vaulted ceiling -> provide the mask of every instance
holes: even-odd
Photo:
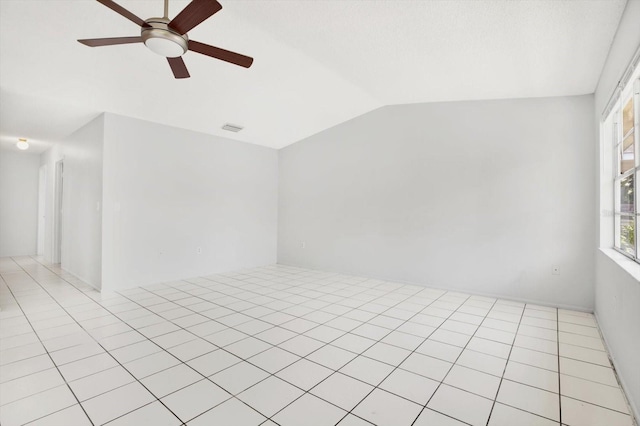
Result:
[[[188,33],[192,39],[255,57],[253,67],[245,69],[190,52],[183,56],[192,78],[174,80],[166,60],[138,44],[93,48],[80,45],[75,39],[140,35],[136,25],[93,0],[0,0],[0,139],[6,146],[20,137],[29,137],[37,151],[63,138],[101,112],[106,111],[275,148],[280,148],[386,104],[573,95],[593,93],[627,0],[431,0],[419,1],[313,0],[220,0],[224,9]],[[142,19],[163,15],[163,0],[116,0]],[[189,1],[170,0],[170,16],[175,16]],[[230,133],[220,128],[226,122],[246,127],[239,133]]]

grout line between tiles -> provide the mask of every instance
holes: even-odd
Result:
[[[560,328],[558,325],[557,336],[557,348],[558,356],[557,354],[558,377],[558,393],[559,415],[559,423],[562,424],[562,393],[561,374],[560,351]],[[559,320],[559,314],[557,309],[556,312],[556,319]]]
[[[496,404],[498,395],[508,366],[511,354],[513,350],[516,336],[517,337],[520,325],[526,308],[526,303],[523,308],[517,328],[515,333],[514,340],[510,348],[505,364],[496,393],[487,421],[486,425],[488,426]]]
[[[99,341],[92,336],[90,336],[101,348],[113,358],[116,363],[126,371],[142,386],[154,397],[156,396],[142,383],[128,370],[111,354],[109,350],[108,350],[102,346]],[[47,290],[40,284],[38,282],[28,271],[23,268],[22,268],[25,273],[30,276],[32,280],[38,284],[57,304],[64,310],[68,313],[65,307],[60,304],[52,295],[51,297],[51,293]],[[93,426],[94,424],[93,420],[89,417],[89,416],[84,407],[77,397],[76,398],[76,399],[81,407],[85,413],[85,414],[92,424]],[[160,402],[162,404],[177,418],[182,422],[183,421],[158,398],[155,399]],[[73,393],[69,384],[65,378],[65,382],[69,388],[72,392]],[[52,360],[56,366],[57,369],[57,365],[53,359]],[[63,378],[64,380],[64,376],[60,373]],[[80,325],[77,321],[75,322],[79,325]],[[112,419],[108,421],[111,421],[116,419]],[[137,410],[140,407],[136,407]],[[125,415],[129,413],[126,413],[122,415]],[[91,398],[86,401],[93,399]],[[75,394],[74,392],[74,396],[75,398]],[[115,389],[110,389],[113,390]]]
[[[465,350],[471,340],[482,326],[487,316],[491,311],[497,302],[498,299],[494,299],[494,301],[491,307],[487,312],[482,321],[478,325],[476,329],[467,342],[460,353],[452,363],[449,369],[440,382],[433,393],[429,398],[420,411],[417,416],[412,423],[412,425],[415,423],[422,413],[427,407],[428,404],[438,391],[446,379],[451,370],[456,364],[462,354]],[[451,315],[452,315],[456,312],[454,311]],[[515,340],[515,334],[514,337]]]
[[[73,278],[63,278],[63,275],[57,273],[52,269],[34,259],[39,265],[34,266],[47,269],[67,284],[69,284],[81,295],[86,296],[88,303],[78,303],[77,297],[69,302],[64,298],[70,293],[59,293],[55,292],[55,298],[48,290],[48,286],[41,283],[30,274],[22,265],[18,264],[19,266],[41,290],[33,289],[28,290],[29,296],[29,301],[35,300],[34,311],[36,314],[40,312],[49,312],[46,310],[35,310],[37,307],[37,301],[45,301],[50,300],[53,302],[46,305],[55,305],[64,310],[65,314],[69,316],[82,330],[88,334],[90,338],[98,343],[113,359],[121,366],[126,369],[110,352],[116,350],[114,349],[107,350],[100,343],[97,338],[93,337],[83,325],[84,321],[90,321],[94,319],[111,316],[129,327],[129,330],[109,336],[104,336],[103,338],[111,337],[126,333],[134,330],[144,338],[141,342],[136,342],[119,347],[118,349],[124,348],[143,342],[150,341],[158,347],[160,351],[168,352],[172,357],[176,358],[179,363],[185,364],[194,358],[187,359],[183,361],[172,354],[169,349],[188,343],[189,342],[182,342],[177,345],[167,346],[166,348],[156,343],[152,339],[180,330],[185,331],[196,337],[193,338],[205,341],[209,341],[206,339],[216,333],[209,334],[202,336],[198,335],[190,331],[187,327],[192,327],[198,324],[189,324],[183,326],[173,321],[195,315],[197,315],[203,318],[207,318],[202,322],[214,322],[222,325],[224,328],[218,331],[219,332],[226,330],[234,330],[246,336],[238,342],[249,339],[251,337],[267,343],[269,347],[263,351],[245,357],[236,355],[224,348],[237,342],[233,342],[229,344],[225,344],[221,347],[215,344],[212,346],[220,349],[214,349],[214,351],[221,349],[226,352],[238,357],[241,360],[238,362],[246,362],[253,365],[249,359],[273,347],[278,347],[279,349],[287,351],[287,349],[281,348],[280,345],[289,340],[294,339],[299,336],[304,336],[311,339],[317,340],[321,345],[312,352],[302,357],[301,357],[294,352],[288,351],[297,357],[305,359],[313,353],[329,345],[344,336],[352,334],[357,335],[357,334],[351,332],[362,325],[367,324],[375,318],[380,317],[385,317],[384,313],[396,308],[399,305],[422,293],[422,290],[412,292],[398,291],[398,290],[408,286],[403,285],[395,286],[385,285],[385,281],[363,279],[358,280],[343,279],[339,278],[331,281],[327,284],[331,287],[331,292],[327,293],[319,292],[316,286],[318,283],[323,281],[323,277],[328,276],[325,274],[321,275],[317,274],[304,273],[304,271],[295,274],[286,268],[281,272],[276,272],[275,268],[268,272],[275,271],[272,273],[267,273],[264,270],[255,272],[251,270],[238,274],[232,274],[216,276],[216,279],[207,278],[201,278],[193,279],[194,282],[188,280],[184,280],[172,283],[166,283],[158,285],[135,289],[133,292],[122,293],[116,298],[105,299],[104,303],[108,306],[102,305],[101,301],[95,300],[91,295],[91,288],[86,292],[81,289],[70,281],[68,280]],[[118,316],[127,312],[132,312],[139,309],[143,309],[150,314],[147,316],[155,315],[162,319],[163,322],[173,324],[177,327],[177,330],[167,332],[150,338],[140,332],[138,327],[131,325],[131,323],[135,323],[138,318],[144,318],[148,315],[125,319]],[[260,321],[264,322],[270,326],[267,330],[275,329],[281,329],[290,331],[294,334],[287,339],[275,345],[256,336],[266,330],[261,330],[256,333],[248,332],[236,327],[238,327],[248,322],[252,322],[253,321]],[[429,295],[428,299],[430,299],[429,304],[425,305],[421,301],[422,308],[418,311],[409,310],[404,312],[412,314],[405,319],[402,318],[392,317],[394,320],[401,321],[394,329],[387,325],[382,325],[374,324],[378,327],[384,328],[387,332],[386,334],[377,340],[375,339],[371,339],[373,343],[368,347],[371,347],[380,342],[388,335],[395,331],[399,331],[398,328],[405,324],[417,315],[422,314],[425,309],[439,299],[448,294],[454,295],[457,292],[448,292],[441,290],[434,290],[440,293],[440,295],[434,299],[435,295]],[[246,311],[268,304],[276,302],[276,299],[271,295],[277,295],[281,297],[281,294],[288,294],[283,300],[286,300],[287,305],[278,309],[268,307],[271,312],[256,316],[243,313]],[[317,339],[306,334],[322,326],[331,328],[339,331],[339,335],[331,340],[326,341]],[[447,320],[470,324],[460,320],[449,318],[470,300],[473,296],[465,295],[466,299],[458,305],[456,309],[451,312],[448,317],[444,319],[437,327],[432,327],[434,328],[429,335],[425,336],[407,333],[411,335],[423,339],[421,343],[425,341],[436,331],[440,329],[445,330],[447,329],[441,327]],[[328,322],[341,317],[357,321],[358,325],[348,330],[335,328],[327,324]],[[492,298],[493,302],[492,306],[482,319],[481,323],[475,327],[477,328],[468,340],[466,345],[462,349],[463,352],[477,331],[482,326],[488,329],[500,331],[506,331],[499,328],[496,328],[489,325],[485,325],[485,319],[487,319],[496,306],[497,299]],[[301,319],[309,321],[315,324],[312,328],[303,330],[301,332],[296,329],[288,329],[284,327],[287,323],[295,321]],[[384,297],[390,294],[394,294],[398,296],[388,300],[394,304],[385,303],[379,306],[385,309],[383,311],[377,310],[371,311],[363,310],[365,305],[374,304],[376,300],[384,300]],[[98,308],[104,310],[109,313],[102,316],[80,319],[76,319],[76,317],[82,317],[92,314],[78,315],[78,314],[92,309],[93,308],[85,309],[85,305],[93,305]],[[261,319],[263,317],[275,313],[285,313],[292,317],[286,321],[275,324],[273,323],[267,323]],[[256,296],[246,300],[254,306],[250,307],[239,308],[239,310],[229,308],[223,305],[225,303],[229,303],[229,299],[236,299],[229,304],[243,306],[242,302],[243,300],[238,297],[248,293],[252,294]],[[229,325],[223,322],[217,320],[239,314],[242,315],[247,315],[248,321],[240,323]],[[320,322],[313,319],[311,320],[307,319],[306,316],[317,311],[330,313],[334,318]],[[221,307],[231,311],[225,315],[213,318],[205,316],[201,313],[210,310],[217,309]],[[528,309],[535,311],[539,311],[523,303],[519,322],[515,333],[514,334],[514,341],[517,336],[519,328],[523,318]],[[561,321],[559,312],[557,309],[555,313],[556,327],[556,334],[559,338],[555,341],[558,348],[560,344],[559,334],[560,336],[560,329],[559,325]],[[371,392],[378,388],[383,381],[398,368],[402,361],[394,365],[390,363],[372,358],[375,360],[392,366],[393,368],[389,374],[373,388]],[[212,308],[198,311],[190,308],[191,305],[199,304],[205,302],[211,304]],[[366,320],[362,320],[362,316],[357,316],[350,317],[348,314],[355,311],[366,312],[374,315]],[[303,314],[293,314],[286,311],[297,306],[303,306],[309,311]],[[118,313],[115,313],[109,310],[109,306],[130,305],[128,304],[135,305],[134,308],[122,310],[118,307]],[[348,299],[355,296],[353,295],[362,295],[367,297],[361,298],[355,298],[356,304],[350,303],[341,304],[339,298]],[[179,311],[175,313],[181,314],[180,309],[184,309],[186,313],[183,315],[175,317],[164,316],[162,312],[168,312]],[[539,313],[532,316],[526,316],[530,318],[545,320],[543,313],[548,310],[540,308]],[[318,300],[322,302],[322,306],[312,308],[304,304],[313,300]],[[170,308],[159,310],[154,310],[153,307],[156,306],[164,305],[165,303],[175,305]],[[262,302],[258,303],[250,302],[254,300],[262,299],[267,298],[273,300],[266,303]],[[340,314],[337,314],[335,310],[324,310],[324,309],[332,306],[340,307]],[[264,379],[277,374],[288,367],[288,365],[273,373],[267,372],[268,376]],[[356,358],[360,356],[370,358],[363,353],[367,351],[365,349],[359,353],[348,351],[355,354]],[[506,361],[505,368],[509,361],[512,349],[515,345],[515,341],[511,342],[508,359]],[[360,291],[356,293],[346,291],[347,289],[357,287]],[[345,367],[343,366],[337,369],[330,368],[334,371],[328,376],[323,381],[335,374],[339,369]],[[232,288],[235,282],[241,282],[233,292],[227,291]],[[199,297],[202,296],[211,295],[214,294],[220,296],[215,298],[211,298]],[[193,298],[201,300],[202,302],[187,303]],[[300,297],[304,298],[304,302],[295,302],[296,297]],[[375,284],[371,286],[362,285],[369,281],[373,281]],[[405,359],[416,351],[420,344],[409,353]],[[46,293],[48,297],[39,297],[42,290]],[[536,324],[529,327],[535,327],[543,329],[550,329],[546,327],[538,327]],[[302,396],[310,392],[313,388],[308,391],[302,389],[303,393]],[[409,400],[401,395],[397,395],[392,392],[388,392],[390,393],[404,399]],[[28,314],[23,311],[23,318],[28,319]],[[268,292],[266,289],[270,282],[272,288]],[[589,336],[585,336],[579,333],[569,333],[585,337],[591,337]],[[202,289],[196,294],[192,294],[191,291],[195,292],[198,288]],[[120,303],[114,303],[120,298],[125,299]],[[66,306],[65,306],[57,299],[61,297]],[[151,297],[142,297],[143,293],[149,294]],[[316,297],[310,297],[307,295],[316,293]],[[490,341],[497,341],[490,338],[481,338]],[[279,379],[297,387],[297,386],[278,377]],[[150,324],[139,329],[144,329],[146,326],[151,327],[155,324]],[[196,370],[195,371],[200,375],[207,379],[209,379]],[[501,385],[505,371],[503,371],[500,383]],[[439,387],[447,377],[445,376],[438,386]],[[497,321],[505,321],[497,318],[491,318]],[[177,303],[182,299],[186,304]],[[393,346],[405,349],[404,347],[391,344]],[[28,265],[29,270],[33,270],[32,265]],[[447,330],[452,333],[457,333],[455,330]],[[559,364],[560,354],[556,355]],[[464,313],[480,317],[480,316],[466,312]],[[329,274],[328,277],[336,276],[336,274]],[[206,355],[206,353],[199,355],[195,358]],[[48,311],[52,311],[57,308],[53,307]],[[57,327],[42,329],[45,330],[49,330]],[[95,327],[91,330],[102,328],[103,327]],[[249,406],[245,401],[240,400],[244,404]],[[474,307],[474,304],[470,304],[466,306]],[[293,404],[297,400],[293,400],[289,405]],[[63,336],[58,336],[53,339],[65,337]],[[143,355],[137,360],[149,355]],[[525,348],[529,350],[536,351],[535,349]],[[251,387],[256,385],[262,381],[260,381],[251,386]],[[7,289],[10,290],[9,285],[6,284]],[[571,345],[580,348],[584,348],[576,345]],[[494,355],[483,353],[488,356],[492,356]],[[350,410],[345,417],[350,413],[354,415]],[[153,373],[156,374],[167,369]],[[502,310],[496,310],[496,312],[502,312]],[[536,352],[547,353],[543,351],[538,351]],[[308,360],[311,362],[318,363],[312,360]],[[591,363],[595,366],[600,364]],[[49,279],[46,281],[53,281],[55,280]],[[334,298],[327,296],[334,295]],[[216,303],[216,301],[223,303],[223,304]],[[17,304],[17,299],[13,297]],[[115,301],[113,303],[109,302],[111,300]],[[66,325],[60,325],[59,327],[63,327]],[[91,355],[83,359],[96,355]],[[134,359],[126,361],[129,362],[134,361],[132,360]],[[360,336],[362,337],[371,338],[366,336]],[[506,312],[509,310],[505,309],[503,310]],[[464,333],[458,333],[460,334],[468,335]],[[134,378],[139,381],[135,375]],[[495,406],[495,397],[493,403]],[[591,348],[586,348],[584,349],[589,349],[594,350]],[[77,360],[71,361],[76,363]],[[184,297],[180,297],[178,296],[184,295]],[[561,395],[560,391],[557,395]],[[281,411],[287,407],[280,409]],[[202,281],[207,279],[207,282]],[[127,314],[122,316],[127,317]],[[37,332],[36,335],[40,338]],[[294,362],[294,363],[299,361],[299,359]],[[38,321],[42,320],[40,317]],[[501,323],[494,323],[499,325]],[[209,409],[215,408],[214,406]],[[211,284],[208,287],[207,284]],[[357,380],[361,379],[353,378]],[[135,409],[141,408],[141,406]],[[577,315],[576,317],[581,317]],[[108,327],[109,325],[104,326]],[[581,360],[579,361],[586,362]]]
[[[130,299],[126,296],[123,295],[123,297],[124,297],[132,301],[132,302],[137,304],[143,308],[146,308],[135,301],[131,299]],[[410,295],[408,296],[406,297],[408,298],[406,298],[392,306],[387,309],[387,310],[390,309],[403,301],[412,296]],[[200,373],[195,370],[193,370],[197,373],[201,375],[206,379],[210,381],[212,381],[207,377],[205,377]],[[118,362],[119,365],[126,369],[118,360],[114,358],[116,362]],[[167,350],[159,345],[158,345],[161,349],[168,352]],[[178,359],[178,361],[179,361],[183,364],[187,364],[181,361],[183,360]],[[244,361],[248,362],[247,360],[243,360],[245,359],[238,357]],[[391,292],[391,290],[385,293],[386,294],[387,294]],[[376,299],[381,297],[384,295],[381,295],[376,298]],[[147,338],[146,337],[146,336],[142,336],[144,337],[148,340],[151,340]],[[148,291],[150,290],[144,289],[143,289],[144,291]],[[296,337],[298,336],[294,336],[290,339],[292,339]],[[350,310],[350,311],[355,309],[357,308],[353,308],[351,309]],[[256,385],[257,383],[251,386],[251,387]],[[167,396],[169,395],[165,395],[164,397],[163,395],[163,398]],[[363,290],[363,292],[364,292],[368,290]],[[318,324],[319,327],[322,324]],[[211,407],[211,409],[212,409],[216,407]],[[191,367],[187,365],[190,369]],[[137,378],[136,379],[136,380],[140,381]],[[140,384],[144,386],[141,382]],[[371,302],[367,302],[365,303],[369,303]],[[196,337],[200,337],[198,336],[196,335]],[[214,321],[216,320],[211,319]],[[112,421],[115,420],[114,418]],[[323,297],[321,296],[320,296],[318,297]],[[268,375],[267,379],[269,377]],[[266,379],[267,378],[263,379],[266,380]],[[216,383],[212,382],[213,383],[215,384]],[[218,386],[217,383],[216,386]],[[110,390],[115,390],[113,389],[112,389]],[[178,392],[176,391],[175,391],[173,392]],[[189,331],[187,330],[186,330],[185,331]],[[160,402],[162,403],[161,400]],[[338,291],[337,289],[336,291]],[[181,326],[180,328],[182,328]],[[184,330],[184,328],[182,329]],[[137,343],[139,343],[138,341]],[[282,341],[281,343],[283,343]],[[214,346],[216,346],[215,344]],[[109,352],[108,350],[107,352]],[[135,378],[135,376],[133,377]],[[259,381],[258,383],[260,383]],[[190,386],[189,384],[188,386]],[[185,387],[187,387],[186,385]],[[95,341],[95,338],[94,339]],[[157,343],[156,344],[157,346]],[[146,389],[146,386],[145,387]],[[246,392],[246,389],[245,390]],[[174,414],[175,416],[175,413]]]
[[[39,341],[43,348],[46,352],[59,375],[64,380],[65,384],[77,402],[81,407],[87,418],[90,421],[91,425],[95,425],[93,421],[89,417],[85,410],[81,405],[79,399],[69,384],[64,378],[55,362],[46,348],[41,341],[38,336]],[[31,327],[31,324],[25,314],[19,302],[16,300],[17,305],[22,312]],[[7,287],[12,296],[15,299],[11,290],[7,284]],[[39,418],[42,418],[54,413],[50,413],[46,415]],[[0,280],[6,283],[0,275]],[[69,407],[64,407],[60,410],[68,408]],[[32,421],[39,420],[37,419],[33,419]],[[60,411],[59,409],[55,412]],[[11,402],[16,402],[15,400]],[[55,388],[51,388],[50,390]]]
[[[351,362],[357,359],[357,355],[356,357],[341,367],[337,370],[334,370],[334,372],[318,383],[304,393],[310,393],[310,391],[321,383],[328,379],[335,374],[339,373],[352,378],[358,380],[371,386],[371,384],[363,381],[348,374],[339,371]],[[395,331],[404,324],[408,322],[411,319],[406,319],[402,324],[398,325],[395,329],[391,330],[377,341],[364,350],[359,356],[363,356],[364,352],[365,352],[376,344],[381,342],[384,338]],[[376,384],[373,388],[363,399],[350,410],[345,410],[344,408],[340,407],[343,411],[348,411],[338,423],[350,414],[360,418],[362,418],[353,413],[353,410],[370,394],[379,387]],[[409,318],[412,318],[421,313],[425,309],[439,299],[447,294],[446,292],[434,300],[422,309],[414,314]],[[381,380],[379,384],[383,382],[386,378],[396,370],[401,363],[413,353],[415,352],[415,348],[413,352],[412,350],[409,355],[403,359],[404,360],[396,365],[390,373]],[[276,415],[280,412],[285,409],[290,405],[294,403],[298,399],[305,395],[304,394],[297,398],[296,400],[292,401],[286,406],[281,409],[272,416],[272,417]],[[311,394],[314,396],[324,400],[324,399],[314,394]],[[430,333],[432,334],[438,329],[436,328]],[[393,394],[404,399],[407,399],[399,395]],[[397,304],[389,308],[390,310],[397,305]],[[424,342],[428,337],[423,338],[423,343]],[[404,300],[397,303],[399,304],[403,302]],[[332,402],[326,401],[334,405]],[[382,361],[374,360],[380,362]],[[409,298],[405,299],[406,300]],[[387,311],[382,311],[385,312]],[[389,365],[391,364],[386,364]],[[365,420],[367,419],[362,419]]]
[[[280,347],[280,345],[284,343],[289,340],[293,339],[301,335],[303,335],[303,333],[299,333],[296,335],[279,343],[277,344],[279,345],[273,345],[269,342],[264,341],[264,342],[269,344],[274,347],[277,347],[293,354],[300,357],[302,359],[307,359],[308,356],[324,347],[328,345],[332,342],[347,334],[349,334],[348,330],[347,332],[342,333],[342,335],[337,337],[329,342],[324,342],[318,341],[324,344],[315,350],[308,354],[302,357],[301,357],[297,354]],[[283,370],[289,366],[286,366],[277,371],[273,373],[271,373],[252,363],[247,359],[241,358],[243,357],[237,357],[239,358],[243,361],[255,366],[255,367],[259,368],[264,371],[269,375],[263,379],[257,382],[245,389],[238,393],[238,395],[242,393],[255,386],[272,376],[274,376],[279,372]],[[410,298],[416,294],[412,294],[414,295],[407,295],[407,297],[399,301],[393,305],[389,306],[385,310],[375,316],[382,316],[382,313],[394,308],[394,307]],[[382,294],[374,299],[370,300],[369,302],[365,302],[358,306],[362,306],[365,304],[372,303],[372,301],[376,300],[393,291],[391,290],[387,292],[383,294]],[[302,396],[308,392],[291,383],[277,376],[276,375],[277,378],[286,382],[291,385],[296,387],[302,390],[304,394],[300,396]],[[347,313],[357,309],[357,307],[355,307],[350,309],[346,312],[336,317],[337,318],[344,316]],[[313,328],[307,331],[307,332],[312,330],[326,324],[318,324]],[[268,348],[256,354],[252,355],[252,357],[257,355],[268,350],[272,348]],[[230,353],[235,356],[238,356],[224,349],[224,347],[219,348],[226,351]],[[307,314],[317,311],[321,310],[324,308],[319,308]],[[295,320],[291,319],[279,325],[285,324],[285,323],[290,321],[294,321]],[[233,367],[234,366],[230,366],[220,371],[223,371],[229,368]],[[364,290],[361,292],[356,294],[358,294],[363,293],[369,290]],[[375,345],[377,342],[374,341],[371,346]],[[303,318],[294,316],[296,320],[297,319]],[[386,334],[390,334],[393,330],[388,330],[390,331]],[[359,327],[360,325],[356,326],[352,330]],[[317,363],[312,360],[308,360],[311,362]],[[328,401],[324,401],[334,405],[336,405],[331,403]],[[215,408],[216,407],[211,407],[210,410]],[[262,340],[254,336],[253,337],[259,339],[257,340]],[[445,293],[440,296],[440,297],[444,296]],[[215,318],[210,320],[215,321]],[[321,296],[317,296],[319,297],[323,297],[325,295]],[[288,308],[283,308],[283,310],[287,309]],[[230,328],[235,329],[234,327],[230,327]],[[336,371],[337,370],[334,370],[334,371],[333,375]],[[279,310],[281,311],[277,311],[277,312],[281,312],[282,310]],[[300,360],[298,360],[294,362],[298,362]],[[295,400],[291,402],[291,403],[295,402]],[[205,413],[201,413],[200,415],[204,414]],[[365,323],[361,323],[361,326],[363,324]],[[273,326],[276,327],[280,327],[278,326]],[[228,346],[232,344],[234,343],[227,345]],[[237,395],[234,395],[234,397],[237,396]],[[228,315],[232,315],[234,314],[230,314]],[[285,406],[283,409],[286,408]],[[271,419],[270,416],[269,419]],[[335,290],[338,291],[340,290]],[[194,296],[197,297],[199,296]],[[235,312],[238,313],[240,312]],[[268,315],[270,314],[265,314]],[[326,326],[329,327],[331,326]],[[184,330],[187,331],[189,330]],[[344,330],[339,330],[342,331]],[[246,339],[241,339],[244,340]],[[233,342],[236,343],[238,342]],[[359,355],[361,354],[356,354]]]

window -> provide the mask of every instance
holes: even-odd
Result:
[[[636,185],[640,176],[640,80],[634,79],[622,90],[620,101],[613,111],[613,122],[612,126],[615,158],[614,173],[614,245],[616,249],[639,262],[638,229],[638,223],[640,215],[640,197],[636,197]]]

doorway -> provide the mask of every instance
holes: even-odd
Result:
[[[47,166],[42,164],[39,169],[38,205],[38,217],[37,240],[37,256],[44,256],[45,238],[46,214],[46,178]]]
[[[57,264],[61,264],[62,248],[62,235],[63,229],[62,225],[63,207],[63,160],[56,161],[55,170],[54,205],[54,234],[52,263]]]

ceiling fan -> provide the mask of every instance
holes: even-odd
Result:
[[[160,18],[150,18],[144,21],[112,0],[96,0],[141,27],[141,36],[89,39],[77,40],[83,44],[91,47],[95,47],[143,42],[149,49],[158,54],[166,57],[176,79],[189,78],[189,73],[181,56],[189,50],[247,68],[253,64],[253,58],[223,49],[188,39],[187,32],[222,9],[221,5],[215,0],[192,0],[172,21],[168,17],[168,0],[164,1],[164,16]]]

